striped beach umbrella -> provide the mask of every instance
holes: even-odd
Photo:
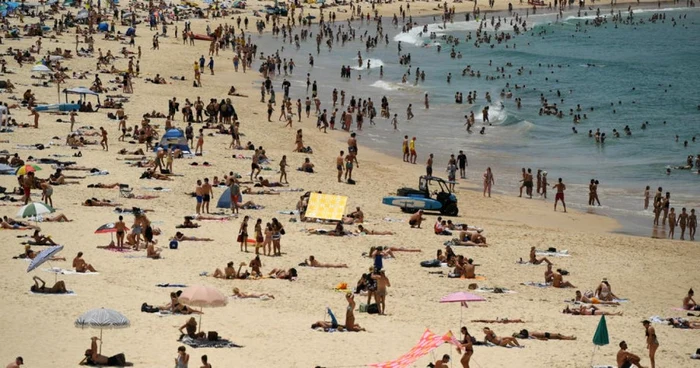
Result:
[[[102,341],[102,331],[105,329],[117,329],[130,327],[130,321],[123,315],[119,312],[111,309],[100,308],[90,310],[81,315],[75,322],[75,326],[82,329],[88,328],[100,330],[100,344],[99,353],[101,353]]]
[[[32,260],[27,269],[27,272],[30,272],[51,259],[54,255],[64,249],[63,245],[58,245],[56,246],[52,246],[43,250],[37,254],[35,258]]]
[[[39,215],[56,212],[54,208],[42,202],[33,202],[20,208],[16,215],[18,217],[27,218],[25,217],[30,217],[34,216],[35,217]]]

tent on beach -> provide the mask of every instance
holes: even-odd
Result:
[[[226,189],[222,194],[218,200],[217,203],[217,208],[223,208],[230,209],[231,207],[231,201],[230,188],[226,188]],[[242,193],[238,199],[238,203],[242,203],[243,197]]]
[[[169,129],[162,137],[160,143],[154,146],[154,153],[158,148],[162,148],[166,150],[171,147],[175,149],[179,149],[186,153],[192,153],[188,145],[187,140],[183,131],[179,129]]]

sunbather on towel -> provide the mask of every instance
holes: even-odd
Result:
[[[202,238],[191,236],[186,236],[182,233],[180,232],[176,232],[175,237],[170,239],[172,240],[185,241],[205,241],[209,242],[214,240],[210,238]]]
[[[83,273],[88,272],[86,271],[93,272],[97,272],[92,265],[88,263],[84,260],[82,259],[83,253],[84,252],[78,252],[77,256],[73,259],[73,261],[72,265],[75,269],[76,272]]]
[[[362,225],[358,225],[358,229],[354,232],[362,235],[393,235],[396,233],[389,231],[378,231],[366,229]]]
[[[110,366],[121,367],[126,364],[126,359],[123,353],[115,355],[111,357],[104,356],[98,353],[97,341],[100,340],[98,337],[91,337],[91,347],[85,351],[85,356],[80,364],[84,363],[88,365],[99,366]]]
[[[20,258],[25,258],[34,259],[37,255],[39,253],[37,253],[32,250],[30,245],[25,245],[25,252],[23,253],[24,257],[20,256]],[[48,260],[57,261],[63,261],[67,260],[63,257],[59,257],[53,256]]]
[[[327,308],[327,312],[331,318],[331,322],[325,321],[318,321],[312,324],[311,327],[312,329],[321,328],[326,332],[332,329],[336,329],[339,331],[343,331],[346,327],[343,325],[339,325],[336,318],[330,308]]]
[[[48,222],[70,222],[74,221],[69,219],[63,214],[57,214],[57,215],[49,217],[50,216],[38,216],[40,217],[36,219],[39,221]]]
[[[238,288],[233,288],[233,296],[234,296],[240,299],[254,298],[261,298],[265,297],[267,298],[274,299],[274,295],[266,293],[247,293],[242,291]]]
[[[574,288],[576,287],[569,282],[563,280],[563,275],[562,277],[561,269],[557,269],[556,272],[553,273],[552,278],[552,283],[553,287],[560,288]]]
[[[276,279],[283,279],[292,281],[297,278],[297,273],[296,269],[292,268],[288,270],[274,268],[272,271],[270,271],[268,275]]]
[[[49,288],[45,287],[45,283],[42,279],[37,276],[33,276],[34,284],[30,288],[31,291],[35,293],[50,294],[63,294],[68,293],[64,281],[57,281],[53,286]],[[39,286],[39,282],[41,282],[41,286]]]
[[[321,263],[315,259],[314,255],[310,255],[308,259],[303,262],[306,266],[318,268],[348,268],[347,264],[337,264]]]
[[[558,333],[543,332],[529,331],[526,329],[524,329],[519,332],[512,335],[514,338],[527,339],[531,337],[540,340],[576,340],[576,336],[568,336]]]
[[[517,340],[513,337],[497,337],[495,333],[490,328],[486,327],[483,330],[485,335],[484,340],[485,342],[489,342],[495,345],[503,347],[510,347],[508,346],[516,347],[520,346]]]
[[[179,328],[179,331],[183,334],[188,336],[194,339],[206,339],[207,335],[204,331],[197,332],[197,323],[194,317],[190,317],[184,325]],[[186,329],[186,332],[183,332],[183,329]]]
[[[590,308],[585,306],[581,306],[577,309],[570,309],[568,304],[565,309],[561,312],[565,314],[580,315],[600,315],[619,316],[623,316],[622,312],[612,313],[614,312],[609,312],[597,309],[595,306],[591,306]]]
[[[95,198],[91,198],[82,203],[83,206],[105,207],[117,207],[122,205],[117,203],[112,203],[109,201],[104,199],[100,201]]]
[[[243,187],[241,193],[246,194],[268,195],[280,195],[280,193],[272,190],[262,189],[260,189],[254,190],[249,187]]]
[[[497,323],[501,324],[518,323],[524,323],[526,322],[521,319],[512,319],[504,318],[506,319],[488,320],[473,320],[470,322],[477,323]]]
[[[575,296],[575,300],[573,301],[584,303],[594,304],[615,305],[619,305],[620,303],[612,301],[603,301],[595,297],[590,297],[590,298],[582,294],[580,290],[577,290]]]
[[[691,322],[685,319],[681,318],[668,318],[667,320],[669,325],[671,325],[676,328],[687,329],[700,329],[700,322]]]
[[[119,187],[122,184],[120,183],[112,183],[110,184],[98,183],[96,184],[90,184],[86,187],[91,188],[111,189]]]
[[[3,219],[0,219],[0,228],[11,230],[19,230],[30,229],[39,230],[41,229],[37,226],[32,225],[25,221],[13,220],[6,217],[8,216],[4,216]]]
[[[32,236],[31,237],[34,241],[34,245],[55,245],[58,243],[56,243],[49,237],[40,234],[40,230],[35,230]]]
[[[200,225],[196,223],[192,222],[193,218],[192,216],[186,216],[184,217],[184,221],[182,224],[176,225],[176,228],[196,228],[200,227]]]
[[[545,257],[538,259],[536,257],[536,247],[532,245],[530,252],[529,258],[529,262],[532,264],[537,265],[541,264],[542,262],[546,262],[546,263],[551,265],[553,263],[550,261]]]
[[[160,311],[167,310],[172,313],[187,314],[202,314],[202,312],[191,308],[179,302],[179,295],[181,294],[181,291],[176,292],[171,292],[170,295],[171,302],[159,308]]]

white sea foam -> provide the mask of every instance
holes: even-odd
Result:
[[[351,67],[351,69],[356,70],[366,70],[367,68],[367,63],[369,60],[370,64],[370,69],[373,69],[378,68],[385,65],[381,59],[368,58],[363,60],[363,64],[362,66],[358,66],[356,65]],[[355,61],[358,58],[354,58]]]
[[[452,23],[448,23],[443,27],[442,23],[427,24],[427,32],[423,32],[423,26],[416,26],[407,32],[397,34],[393,39],[396,42],[401,42],[408,45],[422,46],[431,43],[435,43],[428,40],[430,33],[435,33],[439,36],[446,34],[448,32],[475,31],[478,29],[481,22],[476,20],[460,21]],[[498,31],[512,31],[514,27],[509,24],[513,17],[509,17],[506,21],[502,21]],[[490,17],[484,24],[483,30],[488,31],[495,31],[494,27],[490,24]],[[528,20],[529,29],[537,24]]]
[[[378,80],[369,86],[382,89],[387,91],[391,91],[398,90],[399,88],[396,84],[379,80]]]

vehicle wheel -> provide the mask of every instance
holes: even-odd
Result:
[[[440,210],[441,214],[448,216],[457,216],[458,214],[458,208],[456,204],[454,203],[450,203],[446,205]]]

